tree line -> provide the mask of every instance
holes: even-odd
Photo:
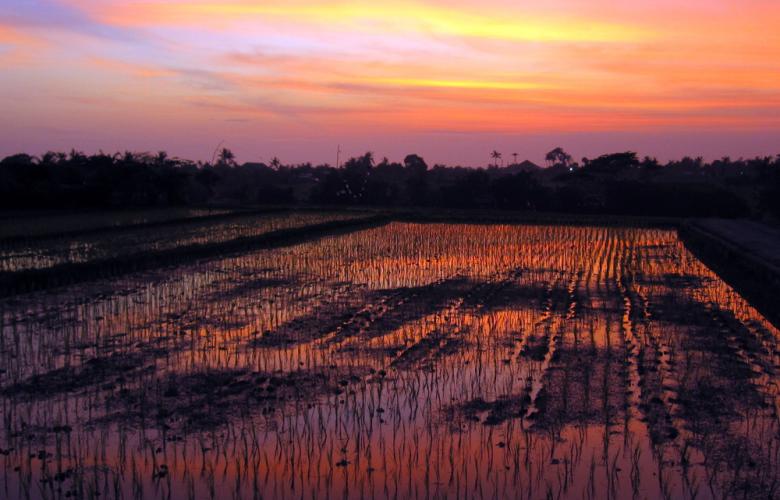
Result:
[[[223,148],[212,162],[196,162],[170,157],[165,153],[151,154],[126,153],[120,154],[47,153],[39,158],[20,153],[0,160],[0,209],[72,209],[177,206],[293,204],[504,209],[532,211],[653,216],[687,216],[752,217],[780,221],[780,156],[733,160],[727,157],[707,163],[701,158],[688,158],[662,163],[651,157],[639,158],[635,152],[619,152],[577,162],[560,147],[546,154],[546,167],[516,160],[504,166],[502,153],[492,152],[493,164],[484,169],[439,165],[429,166],[422,157],[410,153],[402,162],[378,161],[371,152],[348,160],[340,167],[310,164],[286,165],[277,159],[269,163],[237,163],[232,151]]]

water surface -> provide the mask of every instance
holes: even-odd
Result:
[[[701,498],[777,496],[778,467],[777,374],[777,329],[684,248],[673,231],[590,227],[396,224],[286,247],[16,297],[1,301],[0,400],[4,420],[0,434],[0,497],[241,498],[497,497],[516,498]]]

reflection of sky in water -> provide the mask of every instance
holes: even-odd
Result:
[[[577,497],[631,496],[716,497],[738,493],[766,494],[778,472],[774,374],[777,330],[682,247],[673,231],[531,226],[394,225],[167,270],[2,301],[2,400],[7,423],[0,434],[4,481],[13,496],[29,487],[34,497],[61,486],[113,495],[115,485],[129,497],[141,487],[146,496],[253,496],[422,496],[536,498],[561,494]],[[29,456],[51,452],[45,462]]]
[[[191,245],[195,245],[261,235],[267,232],[305,226],[332,220],[341,220],[364,216],[360,214],[323,214],[251,215],[239,217],[233,222],[227,222],[223,220],[188,224],[162,231],[145,228],[133,229],[117,233],[108,238],[100,234],[64,238],[54,237],[50,239],[37,241],[31,245],[23,240],[19,243],[10,244],[0,252],[0,269],[7,271],[18,271],[32,269],[43,269],[66,263],[77,263],[123,256],[141,252],[158,251]]]

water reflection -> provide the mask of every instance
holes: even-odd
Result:
[[[638,229],[395,224],[304,244],[3,300],[0,345],[3,427],[0,437],[0,492],[9,497],[122,497],[126,498],[423,497],[559,498],[777,496],[778,464],[777,391],[777,330],[687,251],[670,231]]]
[[[235,215],[227,220],[199,220],[193,216],[191,221],[166,228],[162,230],[148,227],[128,227],[109,235],[99,232],[67,236],[55,235],[30,241],[20,238],[0,242],[0,272],[13,272],[46,269],[65,264],[74,264],[113,258],[120,258],[144,253],[171,250],[188,246],[229,241],[242,238],[255,237],[274,231],[304,227],[326,222],[353,219],[366,216],[359,213],[303,213],[275,214],[259,214]]]

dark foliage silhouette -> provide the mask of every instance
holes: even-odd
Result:
[[[0,160],[0,209],[55,209],[144,207],[148,206],[203,205],[313,204],[412,207],[478,208],[651,216],[708,216],[780,219],[780,156],[737,160],[724,158],[708,163],[701,158],[687,158],[662,164],[649,156],[640,160],[634,152],[621,152],[575,162],[562,148],[555,148],[546,155],[547,169],[528,162],[514,162],[505,168],[494,165],[484,168],[429,166],[421,156],[410,153],[401,164],[384,159],[377,163],[372,152],[346,161],[342,168],[312,164],[285,165],[275,157],[271,163],[237,163],[235,155],[227,148],[220,148],[211,163],[197,163],[169,156],[164,152],[153,154],[124,153],[87,155],[75,150],[69,153],[49,152],[39,158],[20,153]],[[496,165],[503,157],[496,150],[490,155]]]
[[[573,160],[571,156],[562,149],[563,148],[558,147],[547,153],[545,158],[549,165],[550,166],[558,166],[569,167]]]

